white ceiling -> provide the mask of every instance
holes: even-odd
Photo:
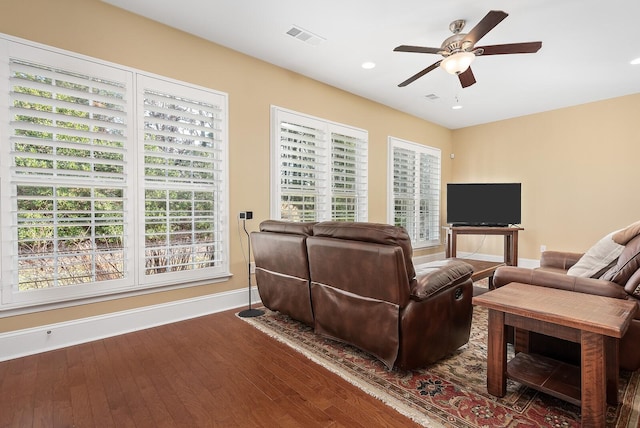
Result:
[[[640,65],[629,65],[632,59],[640,57],[640,0],[491,0],[348,0],[102,0],[108,3],[347,91],[452,129],[495,121],[640,92]],[[392,52],[400,44],[437,47],[452,34],[448,28],[451,21],[463,18],[468,22],[463,32],[467,32],[485,16],[490,9],[505,11],[510,15],[480,40],[477,46],[542,40],[543,44],[538,53],[477,57],[472,67],[477,83],[465,89],[461,88],[458,78],[438,68],[402,89],[397,85],[442,57],[432,54]],[[316,47],[285,34],[294,25],[326,39]],[[364,61],[374,61],[377,65],[372,71],[360,68]],[[457,98],[463,109],[452,110]],[[434,101],[425,97],[431,94],[438,96]]]

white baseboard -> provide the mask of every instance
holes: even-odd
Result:
[[[492,255],[486,254],[458,252],[456,257],[461,259],[468,258],[478,260],[498,262],[502,262],[504,257],[497,255]],[[530,259],[518,258],[518,266],[526,268],[536,268],[540,266],[540,261],[535,259]]]
[[[0,333],[0,361],[8,360],[127,333],[232,309],[248,305],[248,288],[221,293],[118,312],[75,320],[4,333]],[[251,291],[252,304],[260,304],[258,291],[254,286]]]
[[[416,265],[427,263],[433,261],[441,260],[445,259],[445,253],[443,252],[438,252],[440,253],[436,253],[425,255],[413,257],[412,260],[413,264]]]

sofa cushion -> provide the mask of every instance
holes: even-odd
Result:
[[[625,286],[634,273],[636,273],[640,268],[640,234],[629,241],[625,246],[615,265],[610,268],[601,278]],[[634,293],[636,287],[635,286],[630,290],[626,290],[630,293]]]
[[[615,232],[613,236],[613,240],[617,243],[621,245],[625,245],[635,237],[640,235],[640,221],[633,223],[625,228]]]
[[[624,246],[617,243],[613,240],[613,235],[617,232],[612,232],[600,240],[587,251],[567,272],[568,275],[574,276],[598,278],[612,266],[623,251]]]

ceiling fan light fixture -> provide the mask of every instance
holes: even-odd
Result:
[[[444,58],[441,62],[440,66],[444,69],[451,74],[457,75],[467,70],[475,58],[475,55],[471,52],[464,52],[458,52]]]

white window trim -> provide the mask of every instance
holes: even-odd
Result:
[[[420,153],[432,155],[438,157],[440,161],[438,207],[438,229],[433,231],[437,233],[437,238],[429,240],[419,240],[412,231],[408,231],[411,237],[413,248],[425,248],[434,247],[440,245],[440,212],[442,188],[441,171],[441,162],[442,158],[440,149],[389,136],[388,139],[388,149],[387,198],[387,222],[393,225],[395,221],[394,182],[394,148],[402,148],[420,154]]]
[[[125,279],[40,290],[17,291],[11,279],[11,267],[14,242],[10,239],[13,235],[11,217],[11,203],[0,203],[0,287],[0,317],[16,314],[71,306],[84,303],[101,301],[169,289],[175,289],[227,280],[231,275],[229,269],[229,231],[228,212],[229,208],[228,127],[228,95],[222,92],[176,80],[79,54],[0,33],[0,91],[5,95],[0,98],[0,141],[6,143],[10,138],[9,74],[8,60],[16,49],[20,52],[38,49],[38,62],[60,67],[63,60],[66,69],[74,70],[72,64],[82,63],[84,73],[92,67],[108,67],[124,74],[131,84],[127,99],[131,109],[127,112],[130,124],[127,135],[131,162],[127,172],[131,179],[128,183],[130,207],[126,217],[130,229],[141,223],[138,219],[144,216],[144,210],[136,205],[140,198],[139,159],[141,149],[137,149],[140,129],[136,117],[139,113],[132,98],[137,93],[135,75],[142,75],[161,80],[193,90],[205,91],[223,98],[222,138],[224,142],[223,179],[221,225],[224,259],[221,267],[200,269],[194,276],[184,271],[176,275],[170,274],[158,281],[140,280],[144,273],[144,264],[139,265],[137,261],[139,254],[144,251],[144,240],[130,238],[137,233],[129,233],[130,241],[126,258],[131,265]],[[8,201],[11,193],[11,181],[3,178],[0,182],[0,201]],[[0,168],[4,171],[11,169],[11,159],[7,156],[0,156]]]
[[[221,201],[221,210],[218,214],[224,231],[223,237],[224,247],[222,251],[225,258],[223,265],[213,268],[203,268],[195,270],[168,272],[157,275],[146,275],[145,270],[145,231],[140,227],[137,243],[138,247],[135,252],[138,256],[138,282],[140,286],[169,285],[187,281],[195,281],[229,275],[229,262],[228,258],[229,250],[228,206],[228,146],[226,142],[227,128],[227,96],[207,88],[199,87],[159,76],[152,76],[147,73],[137,73],[138,78],[136,82],[137,102],[137,110],[140,115],[143,110],[143,98],[145,89],[160,90],[170,94],[177,84],[183,87],[180,96],[194,100],[200,100],[205,94],[213,94],[218,98],[223,98],[222,124],[224,129],[219,131],[222,135],[222,168],[225,175]],[[144,167],[144,133],[143,124],[138,122],[138,133],[136,137],[137,147],[138,183],[136,187],[138,194],[137,200],[140,217],[139,223],[143,220],[145,209],[145,198],[143,193],[146,189]]]
[[[340,133],[364,140],[368,142],[368,134],[366,130],[316,117],[271,105],[271,156],[270,160],[271,172],[270,176],[271,198],[270,214],[273,219],[281,219],[281,205],[280,162],[281,158],[280,145],[280,122],[287,119],[298,124],[318,129],[321,127],[325,130],[327,158],[331,158],[331,143],[330,139],[332,133]],[[365,200],[358,209],[358,221],[368,221],[368,149],[367,149],[363,180],[361,198]],[[331,189],[329,184],[326,193],[318,195],[322,199],[322,204],[328,208],[318,213],[317,221],[326,221],[331,220]],[[323,175],[330,184],[331,162],[327,161]]]

